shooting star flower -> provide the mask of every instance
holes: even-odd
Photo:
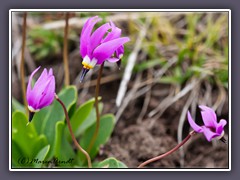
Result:
[[[82,63],[83,67],[83,68],[81,75],[80,79],[81,83],[86,74],[90,69],[94,68],[95,65],[100,65],[106,60],[112,63],[118,62],[116,64],[120,65],[121,59],[124,53],[124,48],[123,44],[131,40],[127,37],[120,37],[121,35],[121,29],[116,27],[114,23],[112,22],[103,24],[103,25],[98,28],[93,32],[93,28],[97,22],[102,21],[100,20],[102,19],[97,16],[96,16],[89,18],[84,25],[81,33],[80,42],[80,53],[83,59]]]
[[[218,138],[219,139],[223,138],[224,132],[224,127],[227,123],[226,120],[222,119],[221,119],[219,123],[217,121],[217,117],[214,111],[210,108],[206,106],[200,105],[202,106],[199,106],[202,111],[201,112],[202,117],[204,124],[203,126],[200,126],[195,123],[189,111],[188,112],[188,121],[190,125],[194,130],[195,132],[199,133],[203,133],[208,141],[210,141],[214,138]],[[224,140],[225,139],[221,140],[224,141]]]
[[[29,113],[29,122],[31,122],[35,112],[37,112],[41,109],[45,107],[50,105],[53,101],[54,100],[55,88],[55,78],[53,74],[52,68],[51,68],[48,73],[46,69],[45,68],[36,82],[32,88],[32,79],[35,74],[39,69],[41,67],[38,67],[38,68],[34,70],[30,76],[28,83],[27,90],[26,94],[27,98]]]

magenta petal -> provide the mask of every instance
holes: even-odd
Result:
[[[90,39],[90,46],[89,50],[90,49],[88,53],[92,53],[92,52],[100,43],[103,37],[106,33],[111,27],[109,24],[110,23],[107,23],[101,26],[93,32],[93,33]]]
[[[112,31],[108,33],[106,37],[102,40],[102,43],[104,43],[108,41],[112,41],[111,40],[119,38],[121,35],[121,29],[120,29],[116,27],[112,28]]]
[[[43,84],[45,84],[46,80],[48,77],[48,73],[46,68],[45,67],[43,71],[34,85],[34,87],[38,87],[42,85]]]
[[[226,120],[223,119],[221,120],[220,121],[217,125],[216,129],[216,133],[219,133],[217,134],[221,135],[224,129],[223,129],[226,124],[227,124]]]
[[[55,93],[55,79],[53,75],[50,79],[50,80],[46,87],[42,93],[42,95],[38,105],[38,109],[40,109],[51,104],[53,102]]]
[[[26,95],[27,97],[27,101],[29,105],[32,105],[34,103],[35,97],[35,96],[32,92],[32,79],[35,74],[39,69],[41,67],[39,67],[33,71],[29,78],[27,89]]]
[[[212,127],[214,128],[216,126],[217,122],[217,118],[215,112],[210,108],[206,106],[202,106],[204,105],[200,106],[199,107],[203,110],[201,111],[203,122],[204,120],[204,125],[207,127]]]
[[[122,37],[124,38],[120,38],[109,41],[102,44],[95,49],[93,53],[93,57],[97,59],[97,64],[102,64],[104,60],[105,60],[111,57],[114,52],[117,48],[130,40],[128,37]]]
[[[193,129],[195,131],[199,133],[203,132],[203,131],[202,127],[198,126],[194,121],[192,118],[192,117],[189,111],[188,111],[187,115],[188,117],[188,121],[190,125]]]
[[[121,46],[118,48],[117,47],[116,54],[117,58],[119,58],[119,60],[124,53],[124,46],[123,45]]]
[[[87,54],[89,50],[90,42],[90,37],[94,26],[97,22],[101,20],[101,19],[97,17],[99,16],[95,16],[95,17],[90,18],[84,26],[81,34],[80,41],[80,52],[83,58],[84,57],[87,55]]]
[[[207,140],[210,141],[215,137],[219,136],[219,134],[213,132],[208,128],[204,126],[202,127],[203,131],[203,132]]]
[[[52,76],[53,75],[53,71],[51,67],[48,74],[48,76]]]
[[[117,58],[111,57],[113,58],[109,58],[106,60],[112,63],[114,63],[120,60],[121,59]]]

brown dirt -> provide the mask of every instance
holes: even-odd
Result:
[[[153,157],[163,154],[177,145],[177,129],[179,117],[179,114],[185,102],[185,98],[183,98],[167,109],[161,118],[157,120],[153,127],[149,127],[149,125],[152,120],[151,118],[144,117],[141,123],[137,124],[136,120],[142,108],[144,97],[141,97],[130,103],[119,120],[108,143],[102,147],[97,159],[98,160],[103,160],[108,157],[114,157],[121,161],[131,168],[136,168],[141,163]],[[183,168],[228,168],[228,145],[224,144],[221,142],[209,143],[202,134],[198,134],[189,143],[185,144],[184,149],[185,155]],[[104,104],[104,108],[103,113],[116,113],[115,100],[120,82],[119,80],[102,85],[100,89],[100,95]],[[159,161],[149,164],[146,168],[181,168],[180,161],[180,154],[178,150],[176,152],[166,157]],[[159,86],[155,86],[152,91],[153,93],[148,110],[155,108],[166,95],[159,96],[157,92],[159,92]],[[64,77],[60,75],[63,67],[58,64],[52,64],[54,71],[59,72],[57,81],[58,81],[57,91],[59,91]],[[94,86],[89,89],[89,93],[84,97],[87,99],[81,99],[81,103],[86,100],[94,96],[95,87]],[[19,88],[13,88],[13,96],[21,101],[21,93]],[[77,68],[72,68],[71,73],[71,80],[72,82],[79,72],[74,70]],[[222,112],[224,113],[221,118],[228,117],[228,107],[226,103]],[[78,59],[70,62],[70,66],[81,66]],[[189,131],[189,127],[187,124],[187,128],[184,128],[183,137],[186,137]],[[161,91],[166,91],[169,87],[161,87]],[[18,81],[12,84],[18,86]],[[228,133],[228,125],[226,128],[226,133]],[[107,70],[103,70],[106,76]],[[94,79],[97,77],[95,72]]]

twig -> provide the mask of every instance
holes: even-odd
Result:
[[[23,26],[22,35],[22,46],[21,57],[20,70],[21,78],[22,94],[23,100],[26,112],[28,112],[27,104],[26,95],[25,78],[24,60],[25,49],[26,37],[26,26],[27,12],[24,12],[23,17],[23,24],[22,28]]]
[[[63,54],[64,58],[63,56],[64,63],[65,79],[65,86],[68,86],[70,83],[69,69],[68,56],[68,36],[69,22],[68,24],[69,16],[69,12],[66,12],[65,18],[65,22],[64,37],[64,50]]]

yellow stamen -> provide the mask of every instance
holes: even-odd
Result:
[[[82,62],[83,67],[87,69],[92,69],[94,67],[90,65],[85,62]]]

